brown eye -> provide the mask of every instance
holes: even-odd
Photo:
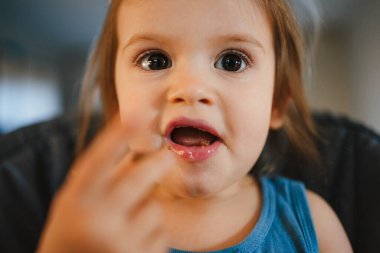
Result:
[[[148,52],[143,55],[138,61],[139,65],[145,70],[149,70],[154,71],[169,68],[173,65],[172,64],[169,58],[164,54],[160,52]]]
[[[232,72],[239,72],[247,68],[248,64],[246,58],[242,53],[238,52],[227,52],[222,55],[217,61],[214,66],[219,69]]]

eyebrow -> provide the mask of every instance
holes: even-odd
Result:
[[[263,45],[259,40],[252,36],[247,34],[228,34],[226,35],[222,35],[212,39],[212,42],[215,43],[236,42],[241,43],[249,43],[265,52],[265,49]]]
[[[169,39],[164,36],[156,34],[134,34],[123,47],[123,50],[128,47],[139,42],[149,42],[149,41],[153,42],[162,43],[166,41],[170,41]]]
[[[211,39],[209,44],[222,44],[228,42],[249,43],[265,52],[265,49],[263,45],[259,40],[252,36],[247,34],[227,34],[225,35],[220,35]],[[123,47],[123,50],[128,47],[139,42],[154,42],[162,44],[166,43],[170,43],[174,40],[169,37],[163,35],[157,34],[134,34]]]

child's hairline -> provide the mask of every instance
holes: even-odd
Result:
[[[275,33],[273,27],[273,20],[262,2],[258,0],[246,0],[250,3],[256,5],[253,7],[258,7],[258,9],[263,16],[268,26],[270,33],[272,41],[272,46],[274,50],[274,43]],[[116,41],[119,47],[120,40],[119,35],[119,24],[118,26],[119,18],[119,11],[123,3],[133,2],[137,2],[142,4],[147,1],[145,0],[117,0],[117,4],[114,15],[113,24],[115,31],[114,29],[114,34]]]

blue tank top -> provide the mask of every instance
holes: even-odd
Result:
[[[266,253],[270,252],[277,253],[306,252],[314,253],[318,252],[318,246],[317,239],[306,195],[305,186],[300,182],[280,177],[267,178],[263,176],[259,181],[261,185],[262,193],[262,207],[259,219],[256,225],[249,235],[239,244],[223,250],[215,251],[211,253]],[[191,253],[193,252],[174,249],[170,249],[170,253]]]

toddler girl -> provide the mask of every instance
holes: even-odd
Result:
[[[55,198],[40,243],[38,252],[134,252],[269,252],[351,252],[350,245],[342,227],[330,207],[317,195],[306,190],[301,183],[278,177],[252,177],[250,171],[262,169],[258,163],[270,130],[284,129],[295,150],[309,159],[319,159],[314,145],[315,131],[303,97],[301,80],[302,50],[296,22],[285,0],[113,0],[88,72],[87,81],[101,90],[105,127],[88,148],[77,158],[65,183]]]

